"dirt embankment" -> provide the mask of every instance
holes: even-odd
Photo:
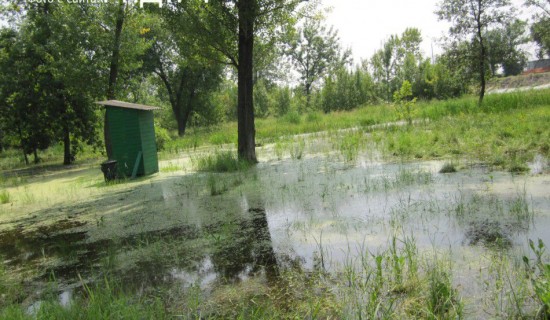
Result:
[[[533,89],[539,89],[550,88],[550,71],[545,73],[532,74],[513,76],[501,78],[494,78],[490,80],[487,86],[487,93],[497,93],[517,91],[521,91]]]

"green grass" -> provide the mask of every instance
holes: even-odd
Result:
[[[336,112],[328,114],[315,113],[302,116],[292,113],[280,118],[256,119],[257,140],[259,144],[276,143],[277,158],[283,157],[281,138],[305,133],[328,132],[350,128],[361,128],[365,131],[374,131],[373,140],[379,144],[386,155],[403,159],[466,158],[487,163],[495,168],[521,173],[528,170],[527,163],[538,153],[545,157],[549,157],[550,145],[550,132],[546,126],[550,121],[550,90],[534,91],[491,95],[487,96],[482,107],[477,105],[477,97],[469,96],[463,98],[441,101],[421,102],[417,104],[419,123],[409,127],[390,126],[385,128],[372,126],[378,124],[399,121],[399,116],[392,106],[366,106],[347,112]],[[201,130],[193,132],[187,137],[173,141],[172,149],[176,150],[208,144],[236,143],[237,123],[226,123],[214,128]],[[338,149],[346,160],[353,160],[365,139],[347,133],[339,144]],[[295,152],[295,158],[299,158],[299,152]]]
[[[526,163],[532,160],[536,154],[540,154],[544,157],[549,158],[549,150],[550,132],[547,125],[550,121],[550,108],[542,106],[528,109],[515,109],[502,113],[484,113],[467,115],[463,114],[444,118],[411,128],[396,128],[375,133],[375,139],[387,155],[405,159],[424,158],[424,159],[445,157],[452,158],[460,157],[483,162],[493,166],[498,169],[503,169],[513,172],[521,172],[526,170]]]
[[[494,162],[496,166],[514,172],[522,172],[527,169],[525,163],[535,151],[547,156],[550,149],[547,125],[549,119],[550,90],[539,90],[535,91],[487,95],[481,108],[477,105],[477,97],[470,96],[442,101],[419,101],[416,106],[417,111],[417,119],[430,121],[425,125],[416,125],[409,131],[393,127],[385,130],[370,126],[397,121],[401,118],[392,105],[366,106],[350,111],[326,114],[314,113],[303,115],[292,112],[278,118],[256,119],[256,139],[259,144],[274,143],[282,137],[288,137],[298,134],[354,128],[363,128],[369,131],[373,130],[393,133],[391,139],[385,139],[390,147],[390,154],[407,158],[436,158],[444,156],[464,155],[470,157],[476,154],[476,149],[480,148],[480,160]],[[160,154],[161,159],[171,158],[184,151],[204,146],[232,144],[237,145],[237,122],[227,122],[215,126],[202,128],[190,128],[185,136],[165,141],[163,150]],[[0,169],[4,170],[25,166],[18,150],[9,150],[0,153]],[[61,144],[38,153],[44,163],[61,163],[63,154]],[[82,153],[77,156],[77,161],[102,158],[100,154],[87,146]],[[491,148],[498,149],[496,154],[487,158],[492,152]],[[352,152],[344,157],[354,157]]]

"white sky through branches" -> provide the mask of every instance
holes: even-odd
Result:
[[[433,47],[434,56],[443,51],[438,40],[448,31],[449,25],[446,21],[438,21],[435,11],[440,0],[323,0],[323,5],[332,7],[332,11],[327,14],[327,23],[338,29],[341,42],[344,47],[351,47],[355,63],[359,63],[363,59],[370,59],[376,50],[382,47],[382,43],[393,34],[400,34],[408,27],[415,27],[420,29],[424,41],[421,46],[423,53],[426,57],[431,57]],[[521,6],[524,0],[512,0],[518,17],[529,18],[536,10]],[[534,50],[529,45],[529,53]]]

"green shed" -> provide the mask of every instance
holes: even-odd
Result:
[[[152,174],[159,171],[155,135],[153,110],[160,109],[156,107],[113,100],[96,102],[105,107],[105,142],[110,162],[116,161],[116,176],[121,177],[133,177]]]

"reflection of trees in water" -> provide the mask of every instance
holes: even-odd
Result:
[[[39,227],[36,232],[25,232],[21,229],[0,233],[0,253],[8,258],[10,267],[19,267],[27,264],[30,269],[37,265],[43,269],[38,278],[54,275],[66,283],[79,283],[78,276],[93,277],[98,274],[106,273],[129,286],[148,287],[171,283],[178,279],[186,278],[191,282],[203,267],[208,269],[212,266],[203,265],[205,260],[213,263],[213,271],[221,278],[232,282],[244,277],[263,274],[270,280],[275,280],[278,274],[277,260],[274,252],[265,209],[260,205],[243,212],[240,201],[229,201],[219,221],[203,221],[198,225],[178,225],[167,229],[150,231],[93,242],[86,242],[86,232],[72,229],[85,223],[60,222],[50,227]],[[43,254],[60,263],[47,266],[40,265]]]
[[[216,247],[213,252],[212,259],[215,270],[227,280],[232,281],[236,280],[241,276],[253,275],[264,272],[268,280],[273,280],[278,274],[277,262],[273,248],[265,210],[263,207],[248,209],[248,215],[225,225],[224,226],[224,238]]]

